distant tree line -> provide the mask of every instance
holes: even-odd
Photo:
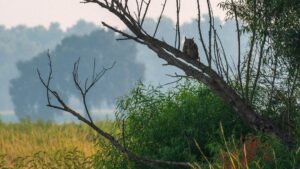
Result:
[[[110,65],[112,65],[115,60],[116,62],[115,67],[109,72],[102,79],[89,96],[89,105],[96,108],[101,108],[101,104],[104,102],[109,105],[114,104],[114,100],[119,96],[124,95],[129,89],[133,87],[138,80],[143,80],[144,70],[143,64],[136,62],[136,55],[137,51],[136,46],[132,43],[120,43],[115,41],[116,36],[113,31],[98,30],[88,35],[82,36],[73,36],[63,39],[60,45],[56,46],[54,50],[49,53],[53,59],[53,63],[55,69],[53,73],[56,83],[54,84],[55,88],[63,93],[65,99],[70,101],[70,97],[77,98],[79,93],[76,92],[76,88],[72,82],[72,78],[71,73],[73,69],[73,63],[77,61],[80,57],[79,71],[79,75],[85,75],[90,73],[94,60],[96,61],[96,69]],[[12,80],[11,83],[10,91],[15,108],[16,115],[20,118],[24,118],[28,117],[34,120],[37,119],[41,119],[52,120],[58,112],[50,112],[46,106],[46,94],[38,78],[36,71],[38,67],[42,73],[46,71],[48,66],[47,57],[47,53],[43,52],[34,57],[32,60],[17,63],[18,70],[20,71],[20,77]],[[85,79],[80,79],[83,84]]]
[[[31,59],[39,53],[48,49],[52,49],[65,37],[73,35],[83,35],[88,34],[94,30],[98,28],[93,24],[87,22],[83,20],[79,20],[75,25],[71,27],[66,30],[61,30],[59,23],[53,23],[47,28],[42,26],[28,27],[23,25],[7,28],[1,24],[0,26],[0,84],[1,82],[0,89],[0,112],[7,111],[13,111],[13,105],[9,93],[10,79],[17,78],[19,74],[16,65],[17,61],[26,61]]]

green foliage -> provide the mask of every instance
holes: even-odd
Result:
[[[161,88],[147,87],[141,84],[136,87],[129,96],[126,96],[119,100],[117,112],[117,126],[120,132],[116,135],[124,146],[130,150],[141,156],[153,159],[190,162],[193,168],[211,168],[215,169],[232,168],[260,168],[267,169],[278,168],[276,169],[295,168],[300,162],[299,136],[295,139],[297,143],[293,150],[288,150],[274,135],[255,134],[251,134],[251,130],[245,126],[232,110],[217,97],[213,95],[211,91],[202,85],[189,81],[185,83],[177,85],[173,90],[165,91]],[[131,161],[108,143],[103,140],[98,143],[104,150],[96,154],[95,167],[104,166],[109,169],[138,168],[147,168],[147,166]],[[177,168],[169,166],[160,166],[163,168]]]
[[[299,117],[300,104],[299,103],[300,93],[299,89],[300,85],[299,74],[300,76],[300,33],[299,29],[300,25],[300,1],[290,0],[270,0],[266,1],[250,0],[226,0],[219,5],[226,10],[229,18],[237,17],[242,26],[241,31],[249,34],[249,48],[244,57],[244,63],[249,65],[243,70],[248,70],[241,73],[250,79],[245,81],[246,100],[247,98],[247,92],[252,90],[253,98],[251,97],[249,102],[254,109],[260,114],[268,118],[279,128],[286,133],[296,138],[300,137],[299,136],[296,122]],[[246,65],[241,67],[246,67]]]
[[[300,64],[299,53],[300,55],[300,34],[299,30],[300,22],[299,18],[300,16],[300,1],[290,0],[270,0],[266,1],[248,0],[238,0],[233,2],[236,8],[238,17],[243,21],[244,25],[245,31],[249,32],[255,30],[257,35],[256,39],[261,39],[265,34],[270,40],[270,44],[276,51],[277,55],[280,55],[288,59],[293,66],[296,66]],[[219,5],[226,10],[229,17],[234,17],[234,9],[232,4],[230,0],[227,0]]]
[[[177,85],[174,90],[164,91],[160,88],[151,87],[146,87],[141,84],[134,89],[129,96],[124,97],[119,101],[117,114],[118,124],[122,132],[119,135],[121,142],[129,149],[140,155],[155,159],[178,161],[187,161],[191,162],[201,160],[203,160],[194,141],[198,143],[206,156],[212,158],[217,151],[218,153],[217,143],[220,143],[218,128],[221,121],[223,123],[226,137],[231,137],[238,138],[249,131],[245,126],[229,107],[223,103],[220,99],[213,95],[211,91],[202,85],[188,80],[186,83]],[[118,155],[118,152],[110,149],[107,154],[114,159],[108,159],[108,162],[119,165],[107,168],[125,168],[124,165],[129,169],[127,159]],[[134,168],[146,167],[135,163]]]
[[[93,164],[95,169],[130,169],[134,168],[134,162],[129,160],[129,159],[122,154],[106,140],[100,139],[98,139],[97,144],[97,146],[101,147],[101,150],[97,151],[97,152],[94,156]]]
[[[129,160],[124,155],[120,153],[120,151],[113,146],[112,145],[109,141],[102,137],[98,135],[94,137],[94,139],[95,147],[97,151],[93,156],[93,167],[96,169],[127,169],[125,168],[131,169],[133,164],[133,162]],[[117,124],[110,121],[108,125],[107,125],[103,123],[99,123],[103,125],[97,125],[97,126],[103,129],[107,132],[111,134],[113,136],[117,138],[120,134],[120,130]]]

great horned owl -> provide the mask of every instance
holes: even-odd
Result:
[[[183,47],[183,53],[189,57],[190,58],[197,61],[201,61],[200,60],[198,53],[198,48],[193,38],[190,39],[185,37],[185,39]]]

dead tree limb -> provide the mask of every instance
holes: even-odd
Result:
[[[83,87],[80,83],[78,75],[79,59],[74,63],[73,72],[73,80],[76,87],[79,91],[81,95],[82,99],[88,119],[86,118],[78,112],[73,109],[63,100],[58,91],[56,91],[51,87],[52,73],[52,66],[51,57],[48,51],[49,66],[50,72],[49,72],[47,80],[44,80],[38,68],[37,71],[38,75],[41,82],[45,88],[47,93],[47,102],[48,102],[47,106],[55,109],[67,112],[78,118],[78,120],[84,123],[90,127],[94,130],[100,135],[106,139],[118,150],[124,155],[129,158],[129,159],[145,165],[151,166],[155,168],[159,168],[159,165],[170,165],[184,168],[188,168],[191,165],[187,162],[168,161],[160,160],[155,160],[148,158],[140,156],[129,150],[123,145],[114,137],[100,128],[94,123],[90,112],[87,105],[86,98],[87,94],[98,81],[104,76],[106,72],[114,67],[115,61],[111,66],[107,68],[103,68],[101,71],[97,72],[95,70],[96,65],[96,61],[94,61],[93,72],[91,80],[86,79]],[[53,103],[51,100],[52,95],[58,104]]]

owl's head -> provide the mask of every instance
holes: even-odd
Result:
[[[185,36],[185,42],[183,43],[189,46],[193,44],[194,44],[194,38],[186,38]]]

